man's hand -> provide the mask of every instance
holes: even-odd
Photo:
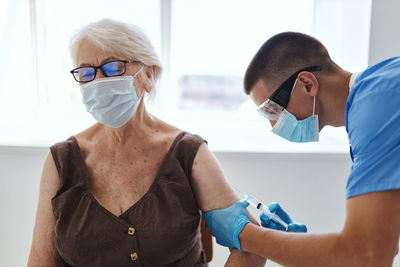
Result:
[[[216,238],[218,244],[229,247],[238,249],[243,252],[241,248],[239,239],[239,235],[242,230],[247,223],[251,223],[246,212],[246,208],[249,204],[246,200],[242,200],[235,203],[231,206],[227,208],[223,209],[218,209],[205,212],[203,216],[206,221],[206,226],[210,229],[212,233]]]
[[[270,219],[268,216],[262,213],[260,216],[261,224],[263,227],[278,230],[292,232],[307,232],[307,227],[303,224],[299,224],[293,221],[289,215],[284,211],[278,203],[274,202],[268,205],[268,207],[271,213],[274,213],[280,217],[284,222],[288,224],[288,228],[287,231],[284,227]]]

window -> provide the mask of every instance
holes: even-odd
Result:
[[[63,1],[39,0],[2,1],[0,23],[1,54],[7,64],[2,64],[0,75],[0,112],[8,115],[1,118],[3,133],[8,132],[7,138],[17,143],[21,139],[30,141],[39,140],[47,145],[83,129],[94,122],[83,106],[78,85],[69,73],[72,68],[68,45],[74,30],[86,24],[106,17],[138,25],[148,34],[163,61],[164,71],[155,99],[149,107],[151,112],[170,123],[189,131],[200,134],[209,141],[211,148],[215,150],[252,151],[319,151],[340,152],[347,151],[347,138],[343,129],[331,129],[323,130],[320,144],[293,145],[270,133],[269,123],[255,112],[255,107],[243,92],[243,75],[250,60],[265,40],[280,31],[299,31],[316,36],[327,46],[333,58],[338,64],[351,71],[357,71],[367,67],[370,1],[358,0],[306,0],[296,1],[288,0],[276,1],[254,0],[247,1],[211,0],[155,0],[143,1],[137,0],[123,1],[88,0],[84,1],[73,0]],[[357,44],[349,46],[349,42]]]
[[[1,60],[0,69],[0,127],[7,125],[8,126],[22,120],[29,119],[34,109],[35,104],[31,100],[37,96],[36,87],[33,83],[32,52],[32,38],[31,34],[29,6],[25,4],[23,0],[16,0],[14,1],[4,1],[0,2],[0,56]]]
[[[212,110],[234,112],[247,100],[247,96],[243,93],[243,86],[242,79],[249,61],[267,37],[271,36],[278,32],[290,30],[301,31],[311,34],[313,26],[313,0],[293,1],[268,1],[260,0],[246,1],[214,0],[193,1],[177,0],[173,2],[172,17],[172,46],[171,67],[173,78],[180,93],[177,107],[184,110]],[[296,12],[300,9],[305,19],[300,20],[296,19]]]

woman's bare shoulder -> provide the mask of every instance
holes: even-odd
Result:
[[[156,127],[157,128],[164,133],[168,134],[169,133],[171,135],[178,134],[181,132],[183,132],[183,130],[173,125],[162,120],[157,118],[157,122]]]
[[[73,135],[78,141],[84,141],[88,140],[93,139],[93,137],[97,135],[98,131],[99,131],[100,125],[99,123],[96,123],[82,131],[77,133]]]
[[[177,127],[162,120],[157,118],[157,122],[154,126],[154,135],[155,139],[160,140],[162,140],[168,142],[172,142],[176,139],[175,138],[181,133],[185,131]]]

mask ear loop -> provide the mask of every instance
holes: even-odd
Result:
[[[140,73],[143,68],[144,68],[145,64],[142,64],[142,65],[138,71],[132,76],[134,78]],[[140,99],[144,98],[145,92],[145,90],[142,90],[142,93],[139,98]]]
[[[135,78],[138,74],[144,67],[146,65],[142,64],[141,68],[133,75],[133,78]]]
[[[313,107],[313,117],[315,114],[315,110],[316,100],[316,96],[314,96]]]
[[[296,79],[292,88],[290,95],[292,94],[297,84],[298,79],[296,77]]]

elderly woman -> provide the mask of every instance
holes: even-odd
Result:
[[[27,266],[186,266],[205,266],[200,233],[201,212],[229,206],[236,201],[237,197],[225,179],[217,161],[202,138],[183,131],[158,119],[147,112],[144,101],[146,95],[154,92],[155,82],[161,73],[161,64],[148,38],[137,27],[110,20],[102,20],[84,27],[71,40],[71,54],[76,68],[70,72],[79,84],[86,110],[99,122],[80,133],[52,146],[45,160],[40,185],[40,193],[31,251]],[[257,256],[242,253],[232,249],[227,263],[242,266],[263,266],[265,262]]]

